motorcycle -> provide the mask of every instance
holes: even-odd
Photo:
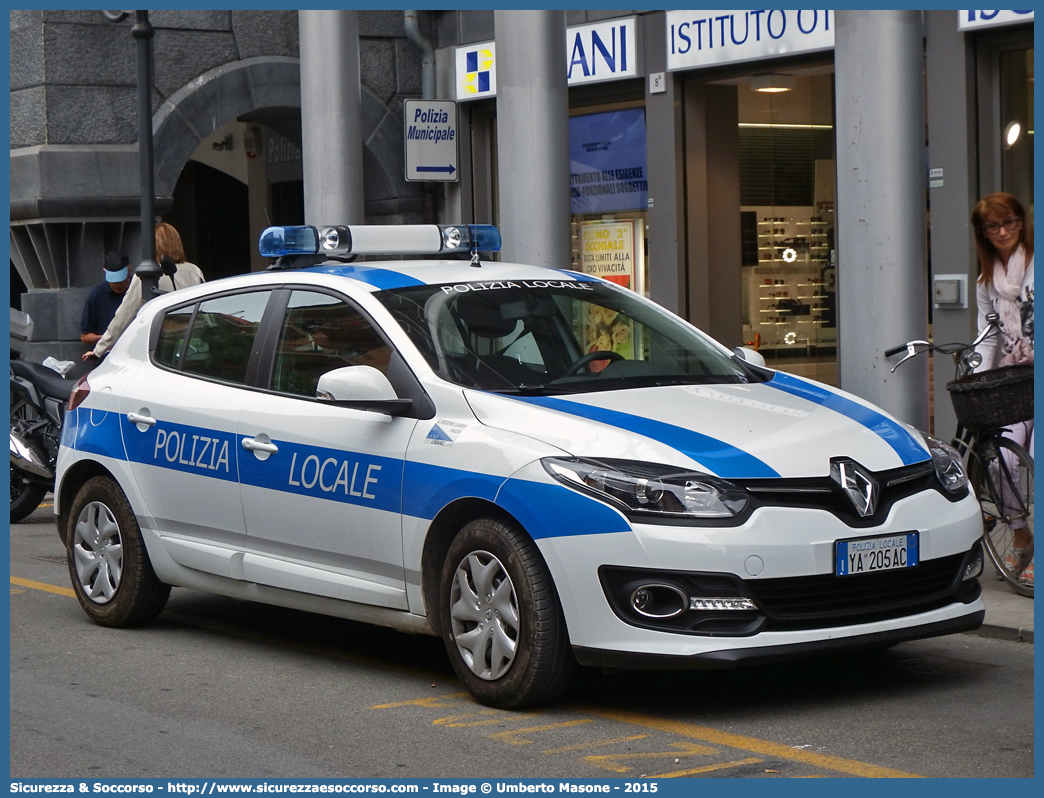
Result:
[[[10,515],[11,524],[20,521],[37,509],[48,492],[53,491],[58,451],[64,414],[72,391],[78,383],[78,378],[67,378],[47,366],[22,359],[31,339],[33,323],[29,315],[11,308],[11,409],[10,458],[11,462]],[[158,261],[163,274],[170,278],[175,290],[178,286],[175,280],[177,266],[169,256],[165,255]],[[159,288],[153,285],[147,296],[160,295]]]
[[[10,469],[11,475],[10,498],[10,521],[15,523],[30,515],[40,505],[47,493],[53,489],[56,463],[64,412],[77,379],[67,379],[46,366],[21,359],[18,355],[25,354],[20,339],[27,339],[26,326],[31,332],[31,323],[26,315],[12,311],[11,361],[10,366],[11,394]]]

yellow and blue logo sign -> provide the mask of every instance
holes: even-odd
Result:
[[[482,97],[495,95],[496,89],[495,42],[487,42],[458,48],[456,52],[456,73],[457,77],[456,100],[478,99]]]

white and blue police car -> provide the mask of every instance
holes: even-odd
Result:
[[[87,615],[103,626],[131,626],[157,616],[174,585],[440,636],[459,678],[479,701],[502,708],[550,701],[565,688],[578,665],[619,668],[716,668],[871,647],[973,629],[982,624],[980,514],[956,452],[853,395],[758,365],[634,292],[577,271],[480,260],[476,252],[500,247],[495,227],[433,226],[270,227],[261,237],[261,254],[312,264],[228,278],[166,294],[147,303],[101,364],[74,389],[62,434],[54,501],[75,591]],[[345,262],[349,253],[435,254],[439,259]]]

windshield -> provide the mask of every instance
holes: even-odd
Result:
[[[608,390],[656,385],[752,382],[763,379],[757,372],[663,310],[627,290],[603,283],[578,280],[523,280],[412,287],[384,291],[376,294],[439,375],[459,385],[488,391],[537,395]]]

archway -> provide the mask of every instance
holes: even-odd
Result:
[[[167,98],[154,116],[153,122],[157,197],[174,198],[179,179],[197,148],[229,121],[238,119],[251,121],[270,127],[300,145],[300,68],[298,59],[279,56],[263,56],[226,64],[197,77]],[[405,181],[402,119],[391,111],[372,91],[363,85],[360,123],[364,149],[364,198],[367,221],[372,223],[418,221],[423,210],[421,185]],[[200,227],[191,233],[196,240],[214,239],[221,231],[201,229],[207,225],[221,225],[221,220],[210,215],[195,214],[195,223]],[[184,221],[186,214],[175,209],[175,214]],[[216,273],[226,274],[227,269],[218,267]]]

